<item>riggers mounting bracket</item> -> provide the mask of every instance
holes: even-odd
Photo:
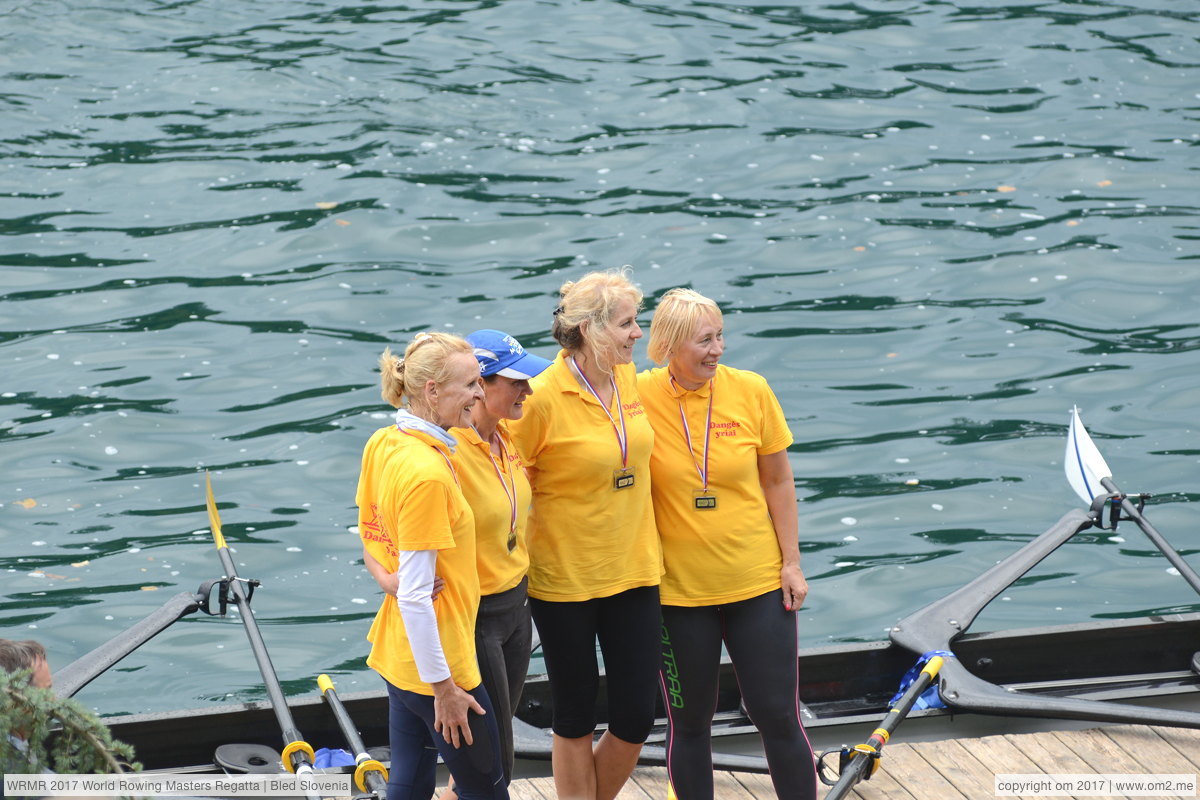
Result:
[[[1129,498],[1136,498],[1137,504],[1137,511],[1140,515],[1147,499],[1152,496],[1148,493],[1129,494],[1125,493],[1110,493],[1103,495],[1098,495],[1093,499],[1090,510],[1094,525],[1103,530],[1110,530],[1115,531],[1120,519],[1130,519],[1130,516],[1121,517],[1122,503]],[[1108,526],[1103,524],[1105,505],[1109,506],[1108,521]]]
[[[205,613],[211,616],[225,616],[227,611],[230,598],[229,594],[230,578],[224,577],[220,579],[214,579],[204,582],[197,593],[202,600],[199,607]],[[236,577],[232,580],[240,581],[247,586],[246,597],[247,604],[251,601],[255,590],[260,584],[259,580]],[[218,611],[212,610],[212,595],[215,587],[219,587],[218,600]]]

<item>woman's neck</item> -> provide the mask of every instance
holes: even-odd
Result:
[[[573,361],[580,371],[599,392],[601,386],[608,387],[612,376],[611,370],[605,371],[600,364],[594,353],[590,348],[585,347],[572,354]]]
[[[667,368],[670,376],[673,381],[687,391],[695,391],[701,388],[707,381],[698,382],[688,381],[680,379],[675,373],[676,372],[670,370],[670,364],[668,363]]]
[[[585,349],[573,354],[572,358],[579,372],[590,386],[590,390],[595,393],[598,400],[603,406],[608,407],[612,404],[614,392],[613,374],[601,370],[593,353]]]
[[[475,430],[484,442],[491,442],[497,429],[499,419],[487,411],[483,402],[477,402],[472,411],[472,419]]]
[[[448,426],[444,425],[436,419],[436,414],[432,408],[427,408],[422,405],[415,404],[410,402],[407,410],[414,416],[424,421],[448,431]]]

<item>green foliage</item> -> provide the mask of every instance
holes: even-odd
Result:
[[[10,673],[0,670],[0,733],[0,745],[0,763],[6,772],[36,773],[48,769],[58,773],[81,774],[139,771],[142,765],[132,761],[134,754],[131,746],[113,739],[111,733],[101,721],[75,700],[57,697],[52,690],[34,687],[29,681],[30,671]],[[10,739],[10,735],[24,741],[24,747],[19,746]]]

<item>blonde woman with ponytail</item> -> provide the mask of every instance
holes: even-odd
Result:
[[[389,590],[367,636],[373,645],[367,663],[384,678],[388,686],[392,757],[387,800],[428,800],[435,788],[437,755],[447,764],[461,800],[503,800],[507,795],[495,716],[481,680],[475,649],[475,625],[480,592],[476,563],[474,514],[464,498],[452,460],[455,442],[448,429],[470,425],[473,406],[483,398],[479,365],[472,348],[464,339],[444,333],[422,333],[413,338],[401,359],[386,349],[379,361],[383,399],[398,408],[396,423],[376,431],[365,446],[356,500],[365,558],[382,564]],[[435,575],[445,583],[434,604],[432,596]]]
[[[527,537],[530,559],[528,592],[549,678],[553,705],[553,774],[559,800],[612,800],[628,779],[654,721],[659,653],[661,552],[651,502],[649,466],[654,436],[638,395],[632,348],[643,335],[636,318],[643,297],[623,271],[593,272],[563,285],[550,332],[563,348],[550,367],[530,381],[535,392],[525,401],[524,415],[509,426],[530,476],[532,503]],[[596,642],[604,655],[608,730],[593,744],[599,683]]]

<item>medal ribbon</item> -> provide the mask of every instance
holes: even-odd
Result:
[[[515,482],[510,461],[503,440],[498,433],[494,433],[495,440],[499,446],[501,458],[505,463],[508,475],[508,483],[505,482],[504,477],[491,454],[489,445],[489,459],[509,501],[510,509],[510,532],[515,532],[517,525],[517,500]]]
[[[612,425],[620,448],[623,468],[628,466],[627,461],[627,434],[619,390],[614,378],[610,374],[610,380],[616,401],[620,426],[619,426],[598,394],[596,390],[572,356],[572,363],[587,387],[597,401]]]
[[[709,451],[714,389],[711,380],[709,384],[710,395],[709,393],[703,452],[703,465],[697,462],[694,455],[690,430],[687,420],[682,399],[678,400],[681,421],[688,452],[703,484],[703,489],[706,493],[708,489],[709,463]],[[670,380],[673,387],[679,389],[672,375]]]
[[[456,484],[461,488],[456,469],[448,456],[441,449],[434,445],[430,444],[433,449],[442,456],[450,470]],[[409,430],[402,429],[397,426],[401,432],[411,436],[412,435]]]

